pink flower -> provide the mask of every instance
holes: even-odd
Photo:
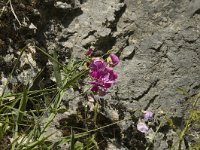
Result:
[[[91,62],[89,68],[90,66],[90,72],[93,72],[102,71],[106,68],[107,64],[105,63],[103,59],[99,58],[96,58]]]
[[[147,125],[145,123],[141,122],[140,121],[137,125],[137,130],[143,133],[147,133],[149,129]]]
[[[94,50],[92,48],[88,48],[88,49],[85,54],[85,55],[90,56],[93,52]]]
[[[149,111],[145,111],[143,112],[144,114],[144,118],[148,120],[148,119],[152,119],[153,117],[153,112]]]
[[[117,55],[113,54],[110,54],[109,58],[111,59],[111,65],[115,66],[119,63],[119,59]]]
[[[104,60],[99,58],[96,58],[91,62],[90,67],[89,76],[94,80],[88,83],[93,85],[91,89],[92,91],[97,92],[100,96],[104,96],[106,93],[107,89],[111,87],[111,86],[115,81],[117,78],[118,77],[116,72],[114,72],[113,68],[109,67]]]

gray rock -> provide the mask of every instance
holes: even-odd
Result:
[[[81,45],[85,46],[92,45],[94,44],[96,40],[95,36],[91,35],[85,39],[82,40]]]
[[[199,9],[200,11],[200,1],[198,0],[191,0],[189,6],[187,10],[187,14],[190,16],[192,16],[196,14],[197,13],[198,14]]]
[[[182,30],[182,34],[183,36],[185,41],[188,42],[193,42],[197,40],[199,36],[200,35],[199,30],[191,29],[187,29],[183,31]]]
[[[130,60],[133,56],[135,52],[135,49],[134,45],[130,45],[126,47],[122,50],[120,57],[122,60],[129,59],[130,57]]]
[[[141,116],[141,110],[150,110],[174,118],[184,118],[187,108],[188,103],[185,96],[180,94],[176,91],[178,87],[184,88],[189,94],[193,95],[200,90],[200,47],[200,33],[199,0],[182,0],[182,2],[165,0],[160,1],[146,0],[147,1],[120,0],[110,1],[100,0],[80,1],[76,0],[67,2],[57,1],[45,1],[52,10],[48,11],[42,7],[38,9],[43,20],[37,25],[38,31],[36,37],[30,35],[26,37],[35,38],[41,47],[45,47],[46,51],[51,55],[55,49],[61,59],[67,61],[71,56],[77,58],[83,58],[86,49],[91,46],[95,47],[96,56],[102,55],[111,49],[123,50],[119,58],[123,60],[114,68],[119,75],[118,79],[115,85],[109,90],[109,94],[99,100],[100,104],[101,117],[110,123],[119,120],[131,118],[130,120],[116,125],[117,130],[121,136],[121,140],[116,142],[115,136],[106,135],[102,136],[107,140],[112,141],[108,145],[108,149],[122,148],[126,149],[130,149],[136,145],[140,149],[145,149],[145,136],[139,134],[135,127],[136,123]],[[42,78],[51,78],[52,73],[46,65],[48,61],[39,52],[35,52],[41,57],[36,56],[26,59],[22,56],[21,65],[21,69],[18,73],[16,78],[22,83],[32,81],[29,77],[33,78],[38,72],[40,67],[46,69]],[[74,91],[67,91],[63,99],[63,104],[70,110],[64,115],[56,116],[56,121],[71,119],[79,113],[80,106],[85,108],[86,102],[84,97]],[[169,149],[168,141],[176,142],[177,138],[171,130],[160,131],[156,137],[154,145],[155,149]],[[6,55],[2,50],[2,65],[8,67],[7,63],[11,60],[16,59],[15,52],[18,48],[20,44],[15,44],[15,40],[10,35],[8,41],[11,46],[9,46]],[[32,66],[28,70],[22,69],[27,62]],[[156,121],[163,120],[157,116]],[[136,139],[136,135],[141,139]],[[5,41],[0,43],[6,43]]]
[[[53,5],[57,8],[65,9],[69,9],[72,8],[71,4],[69,4],[59,1],[58,1]]]

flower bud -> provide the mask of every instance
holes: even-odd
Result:
[[[110,58],[111,65],[115,66],[119,63],[119,59],[117,55],[113,54],[110,54],[109,58]]]
[[[88,48],[88,49],[85,54],[86,56],[90,56],[93,52],[94,50],[92,48]]]

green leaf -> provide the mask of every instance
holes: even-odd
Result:
[[[74,133],[71,127],[71,148],[69,149],[74,150],[75,150],[75,142]]]
[[[93,134],[91,139],[90,139],[93,144],[94,144],[97,149],[98,149],[98,144],[95,139],[95,134]]]
[[[74,150],[83,150],[84,148],[84,144],[78,141],[77,140],[74,146]]]
[[[58,57],[55,51],[54,50],[53,57],[55,59],[52,59],[53,69],[54,75],[56,79],[57,85],[59,87],[61,87],[62,84],[61,79],[61,75],[60,66],[58,62],[57,64],[58,60],[57,57]]]
[[[199,150],[200,148],[200,143],[199,141],[199,143],[193,145],[188,149],[191,150]],[[200,141],[200,138],[199,140]]]
[[[64,108],[59,108],[57,111],[57,113],[64,113],[68,111],[68,109]]]
[[[174,124],[172,119],[171,118],[165,117],[166,120],[169,126],[175,129],[176,127]]]
[[[20,102],[19,111],[19,113],[17,117],[18,119],[18,123],[20,123],[22,119],[23,115],[22,111],[23,113],[26,109],[26,106],[28,101],[28,97],[27,92],[28,94],[29,85],[27,85],[24,89],[23,97],[22,98]]]
[[[189,99],[191,97],[187,91],[185,91],[187,90],[181,87],[178,87],[176,90],[178,93],[188,97]]]

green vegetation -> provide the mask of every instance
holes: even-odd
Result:
[[[91,60],[91,58],[86,56],[84,59],[72,59],[66,64],[62,64],[58,61],[56,52],[52,56],[42,49],[38,47],[33,47],[37,50],[41,52],[51,61],[53,68],[53,75],[55,78],[56,84],[53,86],[36,89],[33,88],[35,82],[42,72],[43,70],[40,71],[33,80],[34,81],[20,86],[15,89],[17,90],[6,90],[10,80],[12,80],[13,76],[19,65],[21,60],[22,55],[31,47],[25,46],[21,51],[10,74],[7,82],[0,98],[1,107],[0,108],[0,149],[24,150],[37,149],[45,150],[46,149],[54,149],[59,146],[67,142],[71,142],[71,149],[99,149],[98,144],[95,139],[97,131],[111,126],[117,123],[113,123],[99,127],[96,125],[96,121],[98,113],[98,103],[95,104],[92,117],[89,121],[85,120],[85,126],[92,122],[94,128],[90,129],[87,128],[83,129],[79,129],[83,131],[79,133],[74,133],[73,128],[77,127],[71,127],[71,135],[67,136],[64,136],[59,140],[52,143],[47,140],[55,133],[48,133],[47,131],[54,119],[57,114],[66,112],[66,109],[61,108],[61,103],[65,92],[70,88],[76,87],[80,85],[82,80],[86,77],[88,73],[88,69],[87,65]],[[88,112],[87,108],[85,108],[85,112],[86,118]],[[17,89],[20,87],[20,93]],[[79,140],[80,138],[85,139],[80,141]]]
[[[46,130],[53,120],[56,115],[59,111],[61,102],[65,91],[71,87],[78,83],[78,81],[88,73],[88,71],[86,67],[81,70],[80,69],[88,60],[87,56],[84,60],[76,60],[72,59],[68,64],[63,65],[58,62],[56,53],[52,56],[48,54],[43,50],[39,48],[36,49],[39,50],[47,56],[51,61],[53,65],[53,70],[56,81],[56,87],[46,87],[41,89],[31,90],[33,85],[31,82],[26,85],[20,85],[23,89],[22,92],[16,92],[14,91],[6,92],[7,85],[12,78],[15,71],[19,65],[21,56],[28,47],[24,47],[21,51],[20,55],[16,61],[12,71],[9,76],[9,79],[5,86],[4,90],[0,98],[1,107],[0,108],[0,129],[1,149],[26,150],[35,148],[38,149],[48,149],[49,146],[46,145],[45,142],[51,135],[47,135]],[[68,140],[74,140],[78,135],[73,134]],[[83,136],[87,133],[84,133],[78,137]],[[36,77],[34,80],[37,80],[37,75]],[[63,76],[60,76],[62,72]],[[5,143],[6,140],[9,143]],[[38,74],[38,75],[42,72],[39,72]],[[30,110],[30,105],[32,105]],[[41,99],[40,97],[44,97]]]
[[[167,117],[167,121],[170,127],[175,130],[177,134],[179,139],[172,147],[171,149],[176,150],[187,149],[191,150],[196,149],[200,149],[200,137],[199,135],[198,140],[195,141],[193,145],[188,145],[187,140],[186,142],[186,137],[190,135],[191,134],[191,130],[196,127],[199,128],[200,120],[200,110],[198,105],[197,107],[198,102],[200,98],[200,93],[197,94],[193,96],[189,95],[189,93],[185,90],[181,88],[178,88],[178,92],[187,97],[186,103],[187,102],[191,103],[190,104],[188,107],[188,109],[185,114],[185,116],[182,122],[180,123],[184,126],[179,127],[175,125],[172,119],[168,118]],[[184,147],[182,146],[184,145]],[[184,141],[184,144],[183,143]]]
[[[37,89],[33,88],[34,83],[43,71],[42,69],[33,80],[33,82],[29,82],[16,88],[16,90],[9,90],[7,89],[9,82],[12,78],[20,63],[22,55],[30,48],[26,47],[21,50],[13,68],[6,83],[4,83],[4,88],[0,100],[0,149],[5,150],[11,149],[14,150],[22,150],[39,149],[44,150],[57,149],[61,144],[70,143],[71,150],[81,150],[100,149],[99,144],[96,140],[97,133],[102,129],[107,128],[125,120],[120,121],[101,126],[97,126],[97,119],[99,111],[99,106],[98,102],[94,103],[93,114],[89,116],[89,111],[87,107],[84,108],[84,112],[85,118],[82,118],[85,128],[80,128],[78,133],[73,130],[78,127],[67,127],[71,129],[70,134],[50,143],[49,138],[54,135],[55,132],[48,133],[48,129],[53,121],[53,120],[57,114],[66,112],[68,111],[60,106],[65,92],[70,88],[81,86],[82,82],[88,75],[88,69],[87,65],[91,60],[91,58],[86,56],[84,59],[72,59],[66,64],[62,64],[58,61],[56,52],[52,55],[51,55],[41,48],[35,47],[38,51],[43,53],[51,61],[53,68],[53,75],[55,78],[55,85],[49,87],[45,87]],[[191,97],[184,89],[179,88],[178,91],[187,97],[187,102],[189,101],[191,105],[189,106],[181,127],[175,125],[172,119],[166,117],[169,126],[176,132],[179,139],[177,142],[172,144],[171,149],[179,150],[184,149],[199,149],[200,145],[197,140],[192,146],[185,143],[185,138],[190,134],[190,130],[194,127],[199,127],[200,119],[200,111],[197,105],[200,98],[200,93]],[[151,149],[157,134],[162,126],[163,122],[160,122],[153,135],[149,135],[147,138],[151,137],[146,149]]]

